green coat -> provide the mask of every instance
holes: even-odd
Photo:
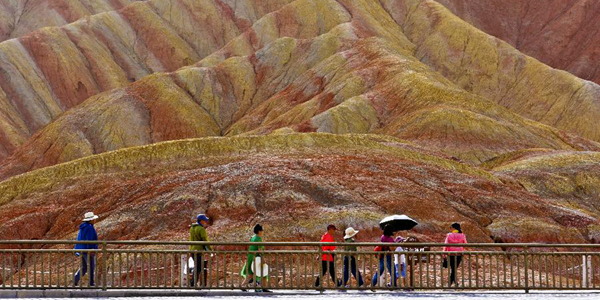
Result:
[[[191,225],[190,232],[190,241],[203,241],[208,242],[208,236],[206,230],[202,225],[195,223]],[[196,245],[190,245],[189,250],[192,251],[213,250],[212,246]]]
[[[252,253],[253,251],[255,252],[260,250],[264,250],[266,248],[263,246],[251,245],[249,248],[250,253],[248,253],[247,257],[247,261],[240,273],[241,276],[245,278],[248,276],[252,276],[253,274],[251,267],[252,264],[256,256],[256,253]],[[256,243],[262,242],[262,238],[257,235],[255,235],[251,238],[250,242],[258,242]]]
[[[345,246],[344,245],[344,250],[348,252],[356,252],[357,250],[357,246],[350,244]],[[348,238],[350,239],[345,239],[345,243],[355,243],[355,240],[352,238]]]

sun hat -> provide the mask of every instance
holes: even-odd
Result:
[[[358,231],[351,227],[350,227],[345,230],[345,234],[344,239],[348,239],[353,237],[360,231]]]
[[[83,221],[89,221],[94,220],[100,218],[92,212],[88,212],[84,214],[84,218]]]
[[[396,243],[404,242],[405,240],[406,239],[401,236],[399,236],[395,238],[394,241]]]

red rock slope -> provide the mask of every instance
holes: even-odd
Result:
[[[492,35],[506,41],[521,51],[555,68],[566,70],[584,79],[600,83],[600,1],[594,0],[538,0],[534,1],[514,0],[437,0],[463,19]]]

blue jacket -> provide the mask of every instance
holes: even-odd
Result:
[[[93,241],[98,240],[98,237],[96,231],[91,223],[87,222],[83,222],[80,226],[79,228],[79,232],[77,238],[78,241]],[[96,244],[76,244],[74,249],[98,249],[98,245]]]

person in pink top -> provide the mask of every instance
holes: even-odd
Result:
[[[443,248],[443,252],[448,252],[448,254],[444,255],[445,261],[444,267],[450,267],[450,286],[457,283],[456,280],[456,272],[462,260],[462,252],[464,251],[464,247],[456,246],[447,246]],[[458,223],[451,224],[452,232],[447,234],[444,244],[467,244],[466,235],[462,233],[461,225]]]
[[[320,277],[324,276],[328,271],[335,286],[341,284],[336,281],[336,274],[335,270],[334,261],[335,254],[333,253],[336,247],[327,245],[322,247],[323,254],[321,258],[322,264],[322,269],[321,276],[317,277],[315,284],[316,288],[320,286]],[[333,235],[337,229],[335,225],[328,225],[327,231],[321,238],[320,242],[325,243],[331,243],[335,242]]]

